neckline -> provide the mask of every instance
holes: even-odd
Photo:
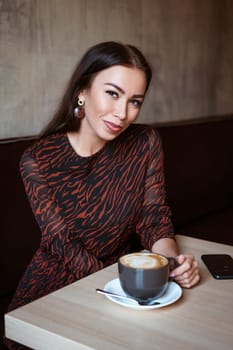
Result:
[[[68,144],[70,149],[73,154],[74,155],[81,160],[90,160],[95,158],[104,151],[107,147],[109,143],[108,141],[101,149],[94,153],[89,156],[83,156],[76,152],[69,139],[68,134],[69,133],[64,133],[64,137],[67,144]]]

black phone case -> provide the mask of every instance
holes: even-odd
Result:
[[[203,261],[214,278],[219,279],[233,279],[233,260],[231,256],[226,254],[205,254],[201,256],[201,257]]]

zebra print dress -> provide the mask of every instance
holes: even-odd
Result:
[[[170,217],[170,210],[166,204],[163,167],[163,153],[159,135],[149,126],[136,124],[131,126],[113,141],[107,143],[105,147],[95,154],[89,157],[80,157],[73,149],[69,142],[66,134],[57,133],[40,140],[24,152],[20,164],[21,173],[32,210],[41,230],[41,243],[19,284],[14,298],[10,306],[10,310],[43,296],[117,261],[118,257],[132,250],[134,241],[137,236],[143,248],[150,250],[154,242],[161,238],[167,237],[174,238],[173,229]]]

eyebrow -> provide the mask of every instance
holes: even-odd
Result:
[[[103,85],[108,85],[113,87],[123,94],[126,92],[122,89],[122,88],[117,85],[113,83],[106,83]],[[143,98],[146,96],[142,94],[136,94],[131,97],[138,98]]]

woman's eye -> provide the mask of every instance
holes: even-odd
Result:
[[[131,103],[136,107],[140,108],[142,104],[142,101],[140,100],[135,99],[131,100]]]
[[[110,95],[110,96],[114,98],[118,98],[118,96],[119,96],[117,92],[111,90],[107,90],[106,93]]]

